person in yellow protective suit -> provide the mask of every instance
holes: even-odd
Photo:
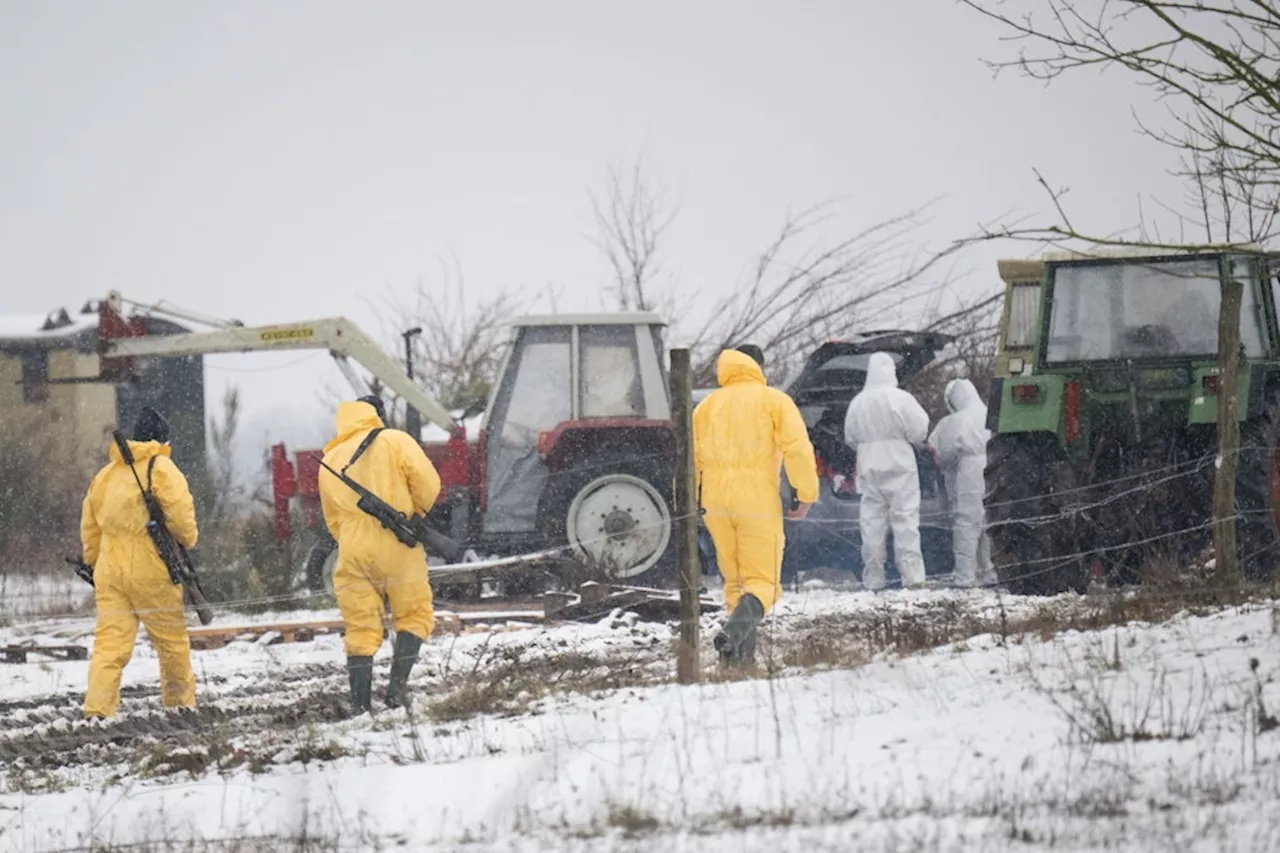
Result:
[[[195,703],[195,680],[190,660],[190,642],[184,617],[182,586],[174,584],[146,529],[148,516],[137,481],[114,444],[109,449],[109,463],[95,475],[82,505],[81,534],[84,562],[93,567],[97,622],[83,715],[89,718],[113,716],[118,708],[122,672],[133,654],[139,621],[144,625],[159,658],[162,705],[166,707],[193,707]],[[169,531],[179,544],[189,549],[196,545],[198,533],[193,500],[185,477],[170,458],[169,425],[156,410],[144,406],[136,421],[129,444],[138,477],[145,487],[148,483],[163,511]]]
[[[779,476],[783,467],[801,505],[787,514],[800,520],[819,496],[815,456],[803,419],[790,396],[767,385],[763,371],[763,352],[751,345],[721,352],[716,368],[719,387],[698,404],[693,415],[693,436],[700,505],[705,510],[704,523],[714,542],[718,564],[725,581],[724,595],[729,617],[714,642],[723,663],[732,664],[753,660],[757,625],[781,595],[780,571],[785,540]]]
[[[391,708],[406,706],[408,678],[423,642],[434,628],[433,596],[429,584],[425,551],[420,544],[409,548],[357,505],[359,496],[335,475],[321,468],[319,487],[324,519],[339,548],[334,575],[334,589],[345,625],[345,645],[353,709],[357,714],[371,710],[373,656],[383,643],[383,595],[389,600],[396,637],[386,703]],[[386,428],[382,400],[375,395],[340,404],[336,419],[337,436],[325,446],[324,464],[348,476],[407,517],[430,511],[441,490],[441,480],[419,443],[405,432]]]

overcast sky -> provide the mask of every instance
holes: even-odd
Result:
[[[118,289],[134,299],[162,300],[253,324],[345,315],[376,331],[375,306],[421,280],[439,280],[441,255],[456,252],[472,293],[559,288],[562,309],[596,309],[609,270],[593,244],[589,194],[608,166],[645,154],[651,175],[668,183],[682,205],[668,245],[671,268],[685,284],[711,295],[726,293],[777,229],[788,208],[844,196],[845,231],[943,196],[922,239],[941,244],[1006,211],[1047,218],[1050,207],[1031,170],[1070,187],[1072,218],[1099,233],[1135,222],[1140,194],[1178,201],[1170,154],[1137,134],[1130,109],[1152,112],[1151,95],[1116,76],[1082,76],[1047,87],[1009,75],[995,81],[980,59],[1009,53],[995,26],[951,0],[899,2],[465,2],[60,2],[0,0],[0,313],[40,313]],[[210,403],[231,383],[241,386],[249,409],[246,440],[255,452],[266,440],[321,441],[325,417],[320,388],[341,383],[326,354],[209,358]],[[961,260],[965,288],[995,288],[995,257],[1029,254],[1031,246],[976,247]]]

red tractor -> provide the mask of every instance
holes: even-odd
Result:
[[[429,518],[453,538],[487,555],[510,556],[552,548],[614,578],[651,584],[664,580],[674,567],[671,500],[673,446],[663,354],[663,320],[650,313],[618,313],[597,315],[527,317],[514,322],[513,340],[482,417],[464,418],[465,413],[446,413],[434,400],[417,410],[449,438],[422,445],[441,475],[445,488]],[[273,483],[279,535],[298,536],[308,586],[319,591],[331,584],[335,544],[322,523],[318,494],[319,450],[297,451],[292,462],[283,444],[272,447]],[[294,498],[301,504],[303,530],[295,534],[291,523]]]

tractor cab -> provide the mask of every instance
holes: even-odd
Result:
[[[998,335],[994,374],[998,377],[1030,374],[1034,359],[1044,262],[1035,259],[998,260],[998,272],[1005,286],[1005,297]]]
[[[480,446],[480,540],[524,547],[539,539],[570,547],[581,560],[606,568],[614,576],[632,578],[673,562],[670,532],[670,489],[673,440],[663,358],[664,322],[654,313],[632,312],[611,314],[530,316],[514,322],[512,341],[486,411]]]
[[[1224,282],[1242,283],[1239,335],[1241,360],[1235,388],[1241,432],[1237,496],[1242,562],[1254,576],[1266,576],[1280,529],[1280,453],[1280,327],[1277,323],[1280,257],[1245,248],[1231,250],[1117,254],[1098,256],[1057,253],[1036,261],[1002,262],[1001,273],[1008,285],[1000,339],[1005,361],[991,392],[987,423],[994,435],[988,447],[987,504],[994,554],[1009,567],[1014,589],[1029,591],[1084,589],[1090,579],[1129,582],[1157,557],[1132,543],[1153,543],[1164,562],[1185,563],[1207,535],[1219,405],[1219,316]],[[1035,293],[1034,334],[1027,333]],[[1033,283],[1036,266],[1041,270],[1039,287]],[[1016,301],[1019,286],[1029,295]]]
[[[1216,386],[1219,309],[1223,276],[1233,276],[1244,283],[1240,328],[1241,353],[1247,364],[1275,351],[1275,293],[1266,286],[1265,258],[1249,253],[1187,254],[1171,256],[1051,257],[1037,263],[1043,268],[1034,335],[1027,335],[1025,321],[1032,311],[1012,298],[1019,286],[1010,285],[1001,336],[1006,357],[999,396],[992,394],[991,425],[997,432],[1060,431],[1070,451],[1093,426],[1113,421],[1138,439],[1149,421],[1172,419],[1183,424],[1214,424],[1217,415]],[[1035,355],[1024,363],[1023,355],[1030,346]],[[1247,390],[1249,370],[1240,373]]]

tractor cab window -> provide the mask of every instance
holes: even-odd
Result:
[[[538,433],[550,429],[571,418],[570,337],[566,327],[532,327],[525,329],[514,353],[518,369],[511,373],[505,391],[508,396],[502,418],[501,437],[507,443],[535,445]]]
[[[1217,258],[1200,258],[1174,261],[1074,264],[1057,267],[1053,273],[1053,289],[1046,357],[1048,362],[1212,356],[1217,353],[1217,327],[1221,290]],[[1247,356],[1259,356],[1263,350],[1255,290],[1249,278],[1248,264],[1236,264],[1237,273],[1246,279],[1241,314],[1241,340]]]
[[[1041,287],[1039,283],[1029,284],[1020,283],[1011,286],[1009,296],[1009,321],[1006,333],[1006,348],[1019,349],[1033,347],[1036,342],[1036,324],[1040,299]]]
[[[579,327],[579,346],[581,357],[579,376],[580,410],[582,418],[641,418],[645,412],[643,392],[639,370],[635,327],[628,325],[596,325]]]

